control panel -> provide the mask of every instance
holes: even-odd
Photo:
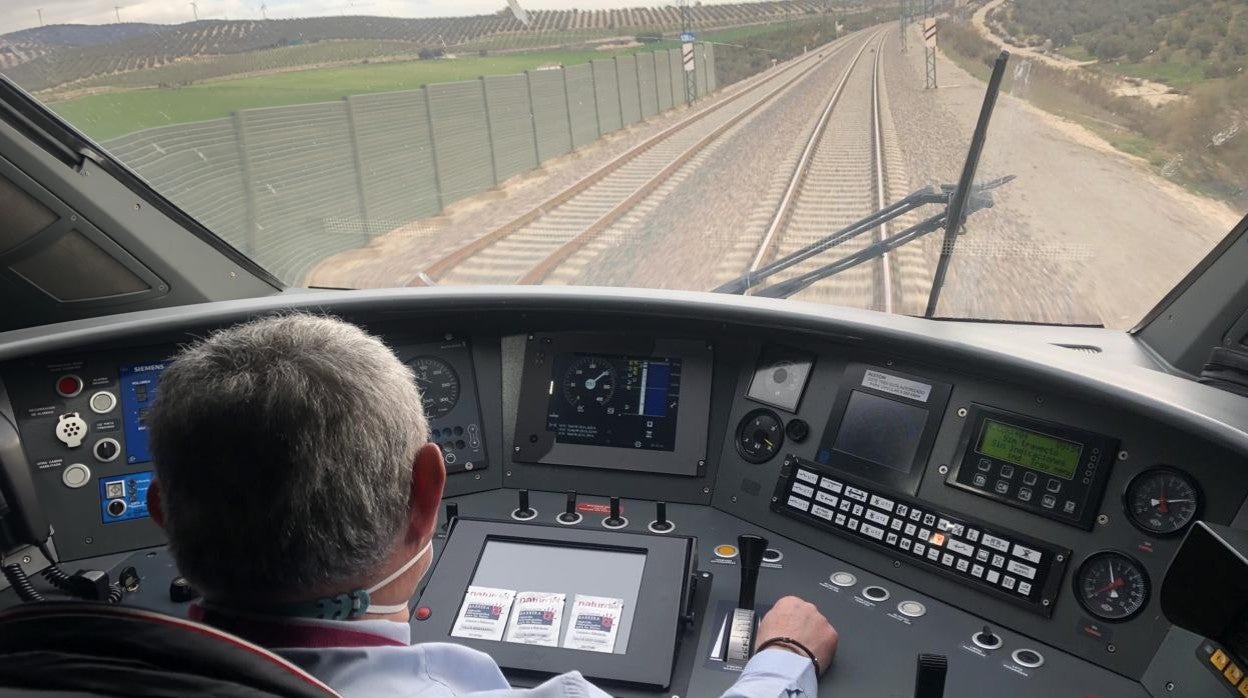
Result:
[[[490,465],[483,432],[476,374],[469,340],[451,337],[440,342],[403,346],[398,349],[397,354],[410,368],[420,390],[425,414],[429,424],[430,440],[440,446],[448,473],[484,470]]]
[[[948,479],[949,484],[1038,515],[1091,530],[1118,449],[1118,440],[1067,426],[1026,417],[975,403],[970,408],[960,446],[962,456]]]
[[[62,559],[69,560],[164,543],[164,535],[151,520],[145,497],[153,476],[145,413],[155,398],[168,349],[156,348],[94,353],[89,356],[26,360],[6,365],[2,373],[38,496],[54,527],[57,550]]]
[[[773,510],[844,536],[905,556],[909,561],[1047,617],[1051,615],[1071,551],[963,514],[946,511],[912,498],[884,492],[865,482],[847,477],[823,465],[789,456],[782,467],[773,498]]]

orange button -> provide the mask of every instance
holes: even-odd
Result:
[[[714,550],[715,555],[721,558],[733,558],[737,556],[738,552],[737,548],[732,545],[725,544],[717,546]]]
[[[1248,698],[1248,679],[1246,679],[1238,686],[1238,691],[1241,696]]]
[[[938,547],[943,546],[946,540],[945,534],[938,532],[933,533],[929,541],[930,545]]]
[[[1233,685],[1237,685],[1244,676],[1243,670],[1240,669],[1236,664],[1232,662],[1227,667],[1223,674],[1227,681]]]
[[[1216,649],[1210,658],[1211,663],[1220,671],[1225,669],[1229,661],[1229,657],[1220,649]]]

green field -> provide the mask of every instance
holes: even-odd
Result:
[[[375,42],[333,42],[244,54],[246,62],[235,56],[201,64],[189,63],[100,78],[87,84],[122,86],[161,82],[185,82],[184,87],[136,88],[50,103],[52,109],[96,140],[105,140],[146,128],[225,117],[240,109],[313,103],[337,100],[347,95],[416,89],[425,84],[475,79],[483,75],[513,74],[552,64],[573,65],[600,58],[677,47],[678,42],[667,40],[636,47],[612,50],[553,50],[461,55],[453,59],[397,61],[290,71],[230,80],[221,74],[267,67],[278,68],[289,66],[291,60],[305,60],[315,57],[323,61],[342,60],[364,50],[373,56],[410,50],[410,45]],[[749,26],[701,34],[698,39],[729,44],[783,28],[783,24]],[[795,28],[810,22],[808,17],[795,20]]]
[[[96,95],[50,104],[53,110],[93,138],[104,140],[146,128],[225,117],[240,109],[301,104],[330,101],[354,94],[415,89],[428,83],[468,80],[489,74],[512,74],[554,63],[569,65],[612,56],[627,51],[551,51],[436,60],[410,61],[289,72],[270,75],[197,84],[181,88],[145,89]]]

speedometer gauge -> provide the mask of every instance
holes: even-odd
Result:
[[[1160,535],[1173,535],[1185,529],[1197,516],[1201,504],[1199,488],[1193,479],[1184,472],[1169,467],[1158,467],[1141,472],[1129,483],[1124,496],[1126,509],[1132,523],[1145,532]]]
[[[563,391],[565,399],[572,405],[581,408],[588,406],[603,406],[610,402],[614,395],[616,379],[615,368],[610,362],[600,357],[584,356],[574,361],[563,376]]]
[[[442,359],[431,356],[420,356],[409,362],[419,388],[423,405],[427,418],[434,419],[445,416],[454,408],[458,401],[460,392],[460,379],[451,365]]]
[[[1146,571],[1138,562],[1125,554],[1113,551],[1107,551],[1093,554],[1083,562],[1074,578],[1074,590],[1079,603],[1092,615],[1103,620],[1115,622],[1127,620],[1142,610],[1149,597],[1150,585]]]

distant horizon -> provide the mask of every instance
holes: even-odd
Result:
[[[437,0],[197,0],[198,21],[251,21],[303,19],[323,17],[367,17],[413,19],[452,18],[491,15],[507,8],[506,0],[453,0],[447,8]],[[160,0],[140,0],[126,5],[124,0],[17,0],[21,6],[0,7],[0,27],[10,27],[0,37],[28,30],[64,26],[103,27],[113,25],[179,26],[195,22],[190,2],[164,2]],[[676,5],[678,0],[666,2],[633,2],[629,0],[521,0],[521,6],[530,11],[651,9]],[[702,0],[703,5],[748,4],[765,0]],[[39,23],[39,9],[43,10],[43,24]],[[122,22],[115,21],[120,13]],[[781,2],[797,0],[773,0]]]

